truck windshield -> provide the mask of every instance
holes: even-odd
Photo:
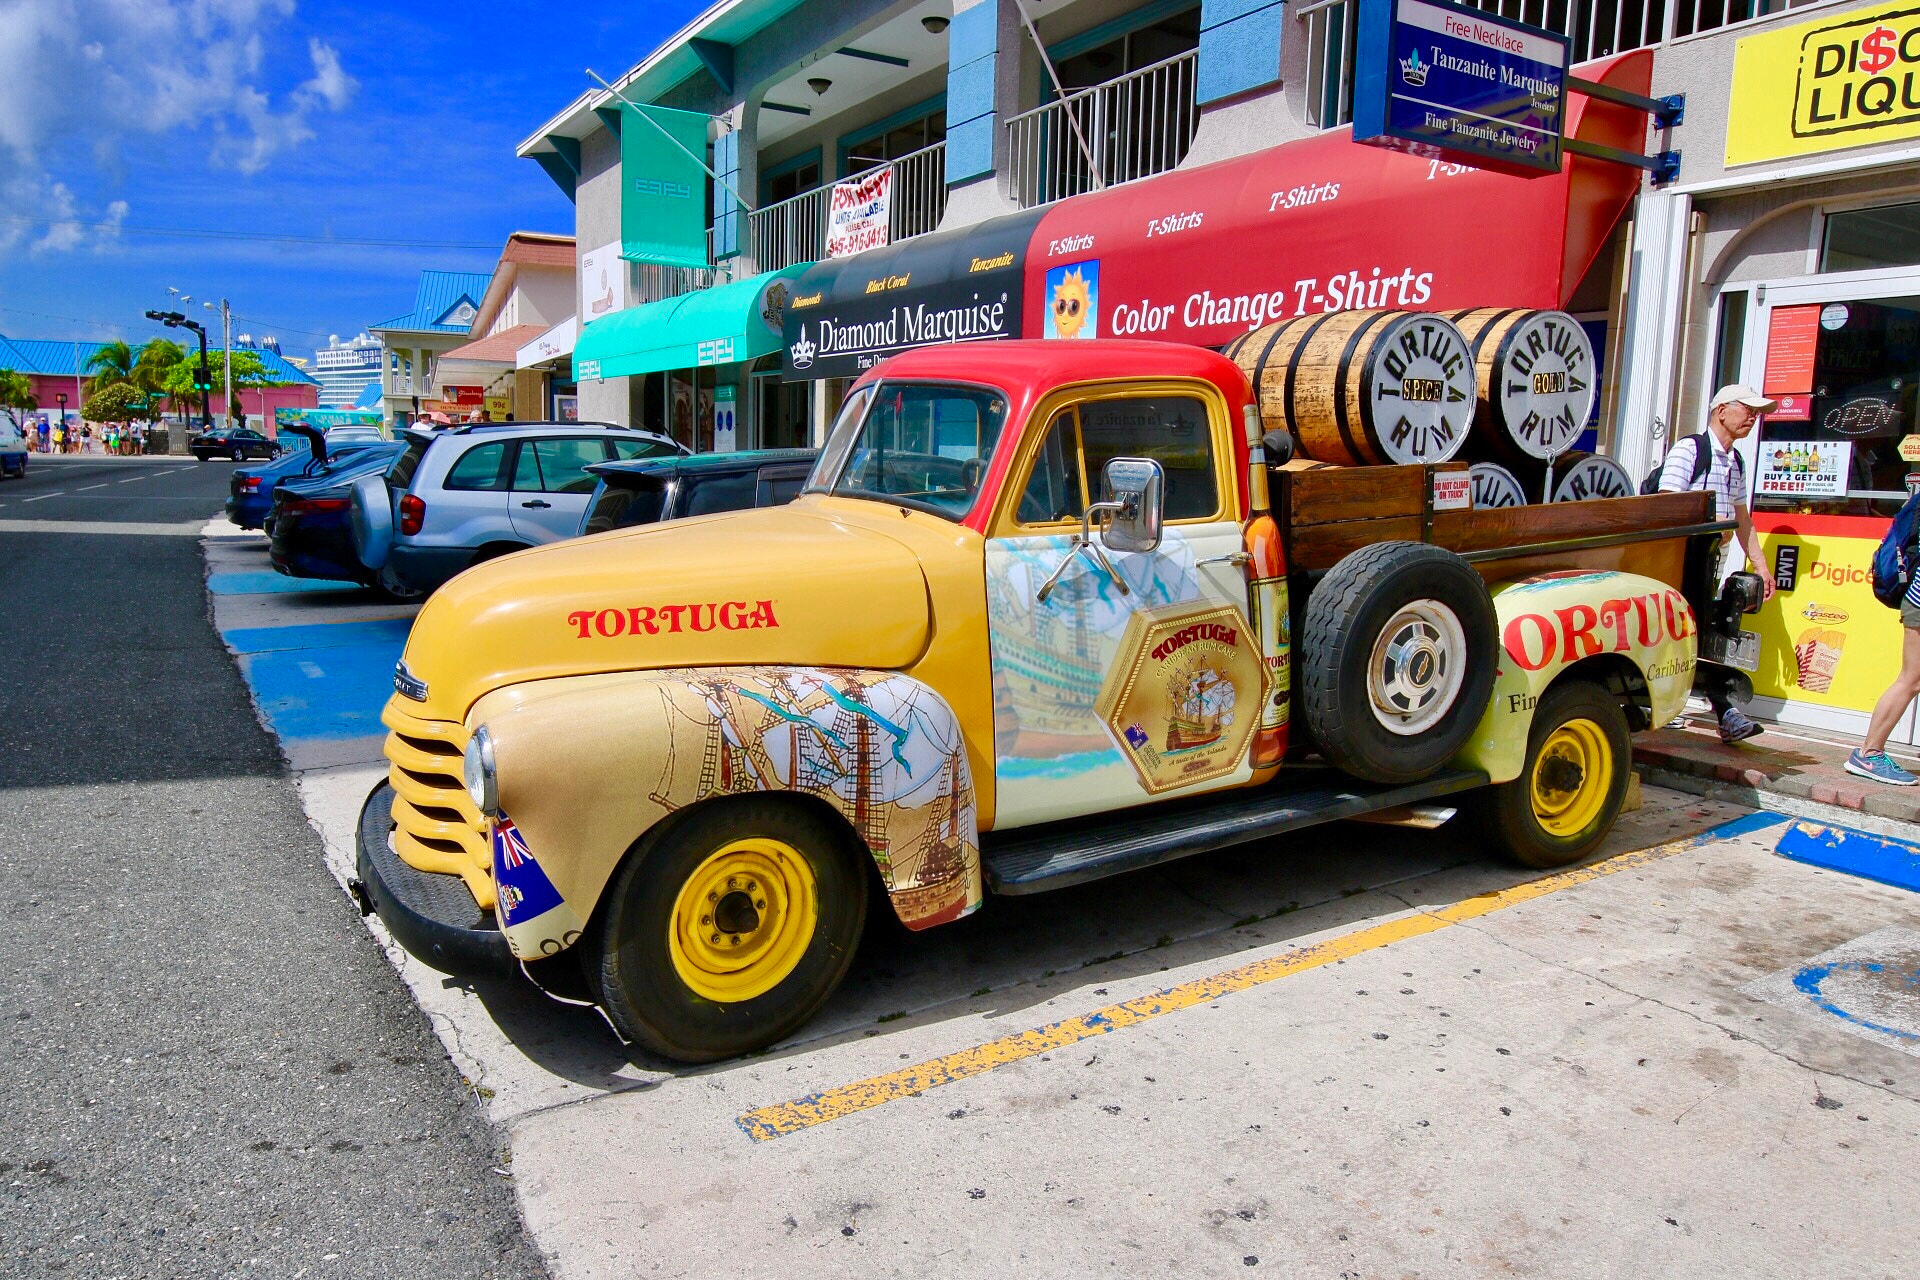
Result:
[[[924,510],[956,521],[966,516],[973,506],[1007,412],[1006,397],[991,389],[921,384],[882,383],[872,395],[864,411],[843,412],[810,487],[843,496],[874,498]]]

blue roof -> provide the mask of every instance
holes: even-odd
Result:
[[[85,376],[86,363],[105,343],[61,340],[9,339],[0,334],[0,367],[11,367],[19,372],[48,376]],[[316,383],[315,379],[274,352],[264,349],[251,349],[272,379],[285,383]],[[217,350],[209,350],[210,361],[219,359]],[[141,341],[129,341],[137,354]]]
[[[412,311],[368,327],[370,331],[393,330],[420,331],[463,334],[469,331],[473,317],[485,295],[492,277],[490,273],[471,273],[428,270],[421,273]],[[460,315],[463,302],[466,308],[463,320]]]
[[[359,409],[378,409],[383,407],[383,387],[381,379],[377,377],[368,383],[351,407]]]

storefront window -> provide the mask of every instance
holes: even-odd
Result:
[[[1763,508],[1816,510],[1835,514],[1888,515],[1905,499],[1909,464],[1898,456],[1899,444],[1913,429],[1920,364],[1920,296],[1773,307],[1770,316],[1766,392],[1781,404],[1762,424],[1757,450],[1756,505]],[[1794,476],[1805,476],[1806,497],[1770,496],[1767,489],[1795,488]],[[1845,471],[1823,487],[1819,473],[1837,468]],[[1786,484],[1769,483],[1769,473],[1785,473]]]
[[[1920,263],[1920,202],[1830,213],[1826,218],[1820,265],[1820,272],[1852,271]]]

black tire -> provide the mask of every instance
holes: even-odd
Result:
[[[1625,711],[1607,689],[1586,680],[1572,680],[1553,686],[1540,700],[1533,713],[1525,765],[1516,779],[1487,788],[1471,797],[1470,808],[1482,831],[1507,857],[1529,868],[1546,869],[1568,865],[1587,857],[1611,831],[1624,799],[1631,766],[1631,744]],[[1558,751],[1571,743],[1581,743],[1574,753],[1605,751],[1607,770],[1604,780],[1593,779],[1591,765],[1579,768]],[[1547,789],[1541,798],[1547,807],[1561,811],[1567,831],[1551,830],[1535,795],[1536,777]],[[1541,759],[1558,730],[1580,724],[1591,728],[1573,730],[1556,745],[1554,757]],[[1581,816],[1583,802],[1593,804],[1590,819],[1571,826]]]
[[[210,461],[210,454],[204,451],[196,450],[192,452],[197,461],[204,463]]]
[[[244,447],[236,446],[230,452],[230,457],[233,462],[238,463],[244,463],[247,459],[247,453]]]
[[[656,1054],[683,1062],[708,1062],[773,1045],[809,1020],[839,985],[858,946],[867,911],[869,859],[848,830],[798,804],[756,795],[708,804],[652,832],[628,858],[612,884],[598,932],[601,957],[595,981],[608,1016],[621,1033]],[[795,965],[769,990],[740,1001],[720,1002],[693,989],[678,971],[669,939],[680,892],[711,858],[736,841],[756,838],[776,840],[802,857],[813,874],[817,915],[813,931]]]
[[[1328,761],[1353,776],[1385,783],[1407,784],[1432,775],[1461,750],[1486,708],[1494,680],[1498,640],[1496,615],[1483,580],[1459,555],[1424,543],[1384,542],[1364,547],[1341,560],[1311,592],[1301,637],[1301,710],[1307,726]]]

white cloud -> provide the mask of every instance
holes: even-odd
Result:
[[[301,65],[275,47],[274,30],[293,15],[293,0],[0,0],[0,173],[0,190],[13,210],[54,223],[22,231],[21,224],[0,224],[0,253],[29,235],[34,253],[73,250],[91,241],[97,250],[115,243],[128,210],[122,200],[83,214],[67,186],[50,180],[49,164],[88,152],[104,164],[128,141],[183,129],[206,130],[212,139],[209,160],[251,176],[281,155],[314,138],[316,117],[345,109],[359,87],[332,46],[310,38]]]

